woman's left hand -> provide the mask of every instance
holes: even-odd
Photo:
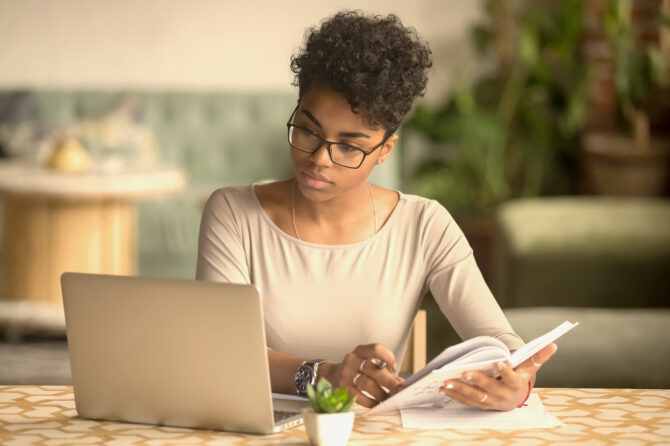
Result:
[[[500,377],[496,379],[477,371],[471,371],[463,373],[462,380],[446,380],[440,390],[440,392],[453,399],[467,405],[489,410],[510,410],[519,406],[527,396],[529,387],[529,381],[544,363],[556,352],[557,346],[552,343],[515,368],[513,370],[508,362],[496,364]]]

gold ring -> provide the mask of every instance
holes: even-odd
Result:
[[[483,398],[478,402],[483,403],[487,400],[488,395],[487,394],[487,393],[484,393],[484,394]]]
[[[356,383],[358,379],[362,374],[363,373],[359,373],[354,377],[353,381],[353,385],[356,385]]]
[[[362,373],[364,373],[363,369],[364,367],[364,365],[367,360],[368,359],[364,359],[361,363],[359,367],[359,371]]]

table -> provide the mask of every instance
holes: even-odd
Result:
[[[111,173],[66,174],[17,162],[3,161],[0,165],[0,193],[4,207],[3,241],[4,267],[4,288],[0,296],[4,305],[9,301],[34,302],[47,302],[61,308],[60,274],[65,271],[72,271],[131,275],[136,272],[137,256],[136,250],[137,224],[135,200],[181,192],[186,183],[185,175],[179,169],[167,167],[140,168]],[[20,309],[7,308],[4,313],[22,314]]]
[[[367,418],[357,417],[349,445],[469,445],[478,443],[502,445],[569,445],[576,444],[607,445],[612,444],[651,445],[670,444],[670,390],[606,389],[535,389],[550,412],[564,422],[565,426],[553,429],[529,431],[461,430],[424,430],[402,429],[398,413]],[[304,428],[300,426],[269,436],[246,435],[214,431],[88,420],[77,418],[71,386],[0,386],[0,443],[7,446],[17,444],[70,445],[79,443],[96,444],[162,445],[167,444],[238,445],[302,445],[308,443]]]

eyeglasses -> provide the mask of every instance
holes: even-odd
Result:
[[[287,123],[288,135],[288,141],[291,147],[299,151],[307,153],[313,153],[323,145],[327,148],[331,161],[336,164],[346,168],[355,169],[359,168],[363,163],[366,157],[385,144],[391,135],[387,136],[382,142],[366,151],[346,144],[328,141],[324,139],[310,129],[296,125],[291,123],[297,109],[296,106]]]

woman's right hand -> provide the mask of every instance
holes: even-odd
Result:
[[[320,365],[318,371],[319,378],[323,377],[330,381],[334,388],[345,387],[349,388],[351,395],[356,395],[356,402],[365,407],[370,408],[397,392],[404,379],[394,374],[396,363],[394,353],[381,344],[360,345],[345,356],[342,362],[338,363],[328,361]]]

